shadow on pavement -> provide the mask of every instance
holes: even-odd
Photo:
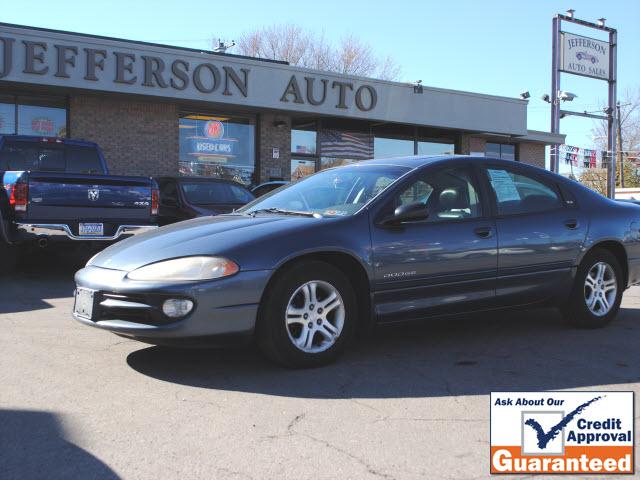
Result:
[[[640,326],[637,321],[640,317],[640,309],[621,309],[619,316],[609,327],[599,330],[578,330],[565,326],[556,310],[539,310],[436,320],[419,324],[384,329],[358,343],[334,365],[314,370],[286,370],[272,364],[252,349],[234,350],[184,350],[150,347],[133,352],[127,358],[128,364],[138,372],[160,380],[203,388],[305,398],[368,398],[433,397],[457,395],[480,395],[495,391],[554,390],[640,381]]]
[[[65,439],[60,423],[54,415],[47,412],[11,410],[0,410],[0,476],[4,479],[47,479],[47,480],[80,478],[89,479],[119,479],[118,475],[98,459],[86,451]]]
[[[73,279],[75,272],[84,266],[90,257],[90,253],[70,253],[52,248],[45,250],[38,250],[25,253],[15,273],[0,273],[0,314],[7,313],[32,311],[51,308],[53,307],[43,299],[68,297],[72,296],[74,286]]]

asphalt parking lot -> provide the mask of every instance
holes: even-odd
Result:
[[[0,479],[114,478],[135,479],[207,478],[217,479],[467,479],[489,477],[489,391],[498,390],[614,389],[639,391],[640,380],[640,287],[627,290],[618,320],[605,330],[583,331],[566,328],[555,311],[544,310],[462,318],[384,330],[359,343],[337,365],[310,371],[286,371],[269,363],[251,348],[228,350],[173,350],[145,345],[79,325],[70,318],[73,273],[81,259],[34,257],[16,276],[0,278]]]

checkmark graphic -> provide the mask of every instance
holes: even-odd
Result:
[[[525,421],[525,425],[529,426],[535,430],[538,440],[537,444],[540,449],[545,449],[549,442],[553,440],[562,430],[565,427],[578,415],[591,404],[601,399],[603,397],[599,396],[589,401],[582,404],[567,415],[547,432],[545,432],[540,424],[535,419],[531,418]]]

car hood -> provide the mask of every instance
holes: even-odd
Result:
[[[270,215],[253,217],[245,215],[230,215],[228,216],[201,217],[165,226],[143,234],[135,236],[117,243],[107,248],[93,258],[89,263],[94,266],[119,270],[130,271],[147,264],[178,257],[197,255],[224,255],[226,251],[246,242],[255,242],[289,228],[296,228],[299,224],[322,220],[316,218]]]

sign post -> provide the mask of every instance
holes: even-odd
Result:
[[[560,119],[570,115],[607,120],[607,149],[606,158],[608,175],[607,192],[610,198],[615,197],[616,171],[615,153],[616,145],[615,121],[616,117],[617,43],[617,33],[616,29],[605,26],[605,19],[600,19],[597,24],[573,18],[573,11],[569,11],[569,15],[558,14],[553,18],[551,99],[551,133],[560,133]],[[608,81],[608,105],[605,111],[606,115],[598,115],[585,112],[574,112],[561,109],[560,105],[562,101],[560,84],[561,72]],[[571,33],[562,30],[562,21],[607,32],[609,37],[607,41],[600,40]],[[551,170],[558,174],[560,165],[559,145],[553,145],[551,152]]]

